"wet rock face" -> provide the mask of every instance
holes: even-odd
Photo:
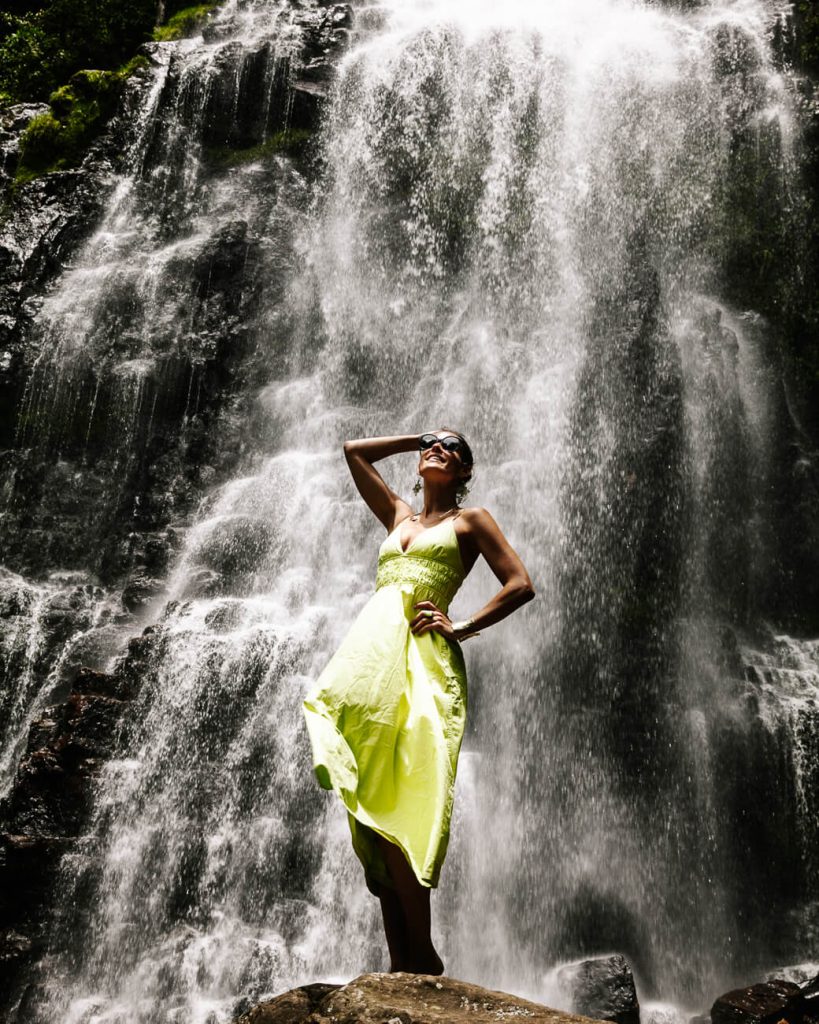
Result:
[[[343,986],[310,985],[288,992],[243,1014],[235,1024],[377,1024],[456,1024],[461,1021],[471,1024],[494,1024],[502,1020],[524,1020],[533,1024],[579,1024],[587,1018],[567,1014],[506,994],[444,976],[438,977],[397,972],[393,974],[364,974]]]
[[[7,798],[0,803],[0,1009],[19,998],[27,970],[43,952],[47,938],[43,925],[49,910],[59,903],[58,886],[60,861],[65,854],[77,852],[90,815],[101,770],[123,741],[122,720],[129,703],[144,684],[150,685],[150,661],[163,641],[162,634],[150,629],[130,642],[127,653],[111,674],[82,668],[74,679],[66,701],[48,706],[29,728],[26,748]]]
[[[106,633],[110,626],[110,615],[100,610],[105,592],[82,574],[55,574],[42,585],[33,585],[17,575],[0,569],[0,794],[6,791],[24,744],[28,725],[43,700],[56,701],[68,691],[59,692],[62,682],[75,674],[79,662],[94,663],[96,646],[101,651]]]
[[[152,77],[149,72],[140,69],[125,82],[118,111],[108,124],[105,131],[91,146],[81,167],[44,175],[11,190],[18,159],[20,137],[31,119],[50,108],[43,104],[17,104],[0,113],[0,193],[6,205],[0,220],[0,353],[4,354],[0,368],[0,387],[8,388],[9,356],[16,353],[37,306],[36,297],[70,259],[77,246],[88,234],[114,181],[112,176],[120,167]],[[154,51],[150,59],[156,64],[162,62]]]
[[[272,524],[260,519],[237,515],[221,519],[212,525],[193,548],[190,556],[192,572],[189,587],[190,594],[211,595],[242,592],[252,582],[254,571],[258,571],[271,550],[275,548],[275,530]]]
[[[102,136],[93,143],[81,167],[47,174],[11,189],[17,166],[20,136],[32,117],[44,111],[42,105],[19,104],[5,111],[0,127],[0,151],[3,171],[0,175],[0,198],[4,206],[0,222],[0,451],[0,476],[6,484],[7,495],[23,489],[36,499],[38,478],[48,476],[41,463],[15,452],[19,438],[21,406],[32,364],[39,353],[31,344],[31,328],[48,286],[64,269],[93,228],[116,181],[114,174],[120,167],[151,81],[150,72],[138,71],[125,82],[117,114],[111,120]],[[4,546],[10,553],[3,559],[6,565],[22,564],[13,555],[20,542],[12,539],[15,533],[31,524],[17,518]],[[42,545],[42,531],[33,540],[32,549]],[[46,564],[60,564],[59,557]]]

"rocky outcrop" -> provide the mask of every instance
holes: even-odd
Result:
[[[445,976],[439,977],[398,972],[391,974],[365,974],[342,986],[310,985],[290,991],[243,1014],[235,1024],[377,1024],[457,1024],[462,1021],[471,1024],[494,1024],[499,1021],[525,1020],[531,1024],[579,1024],[587,1018],[565,1013],[501,992],[492,990]]]

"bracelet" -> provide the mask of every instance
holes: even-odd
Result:
[[[473,618],[468,619],[460,622],[453,623],[453,629],[456,633],[462,630],[464,631],[464,635],[456,638],[458,641],[481,635],[479,632],[474,630],[475,624]]]

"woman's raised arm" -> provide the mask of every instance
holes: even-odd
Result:
[[[412,513],[412,507],[390,488],[372,463],[397,453],[417,451],[419,434],[359,439],[346,441],[343,447],[346,460],[357,488],[366,503],[388,531],[392,530],[398,517],[403,518]]]

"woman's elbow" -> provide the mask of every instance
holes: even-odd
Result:
[[[527,578],[518,584],[515,589],[521,603],[528,603],[537,595],[531,581]]]

